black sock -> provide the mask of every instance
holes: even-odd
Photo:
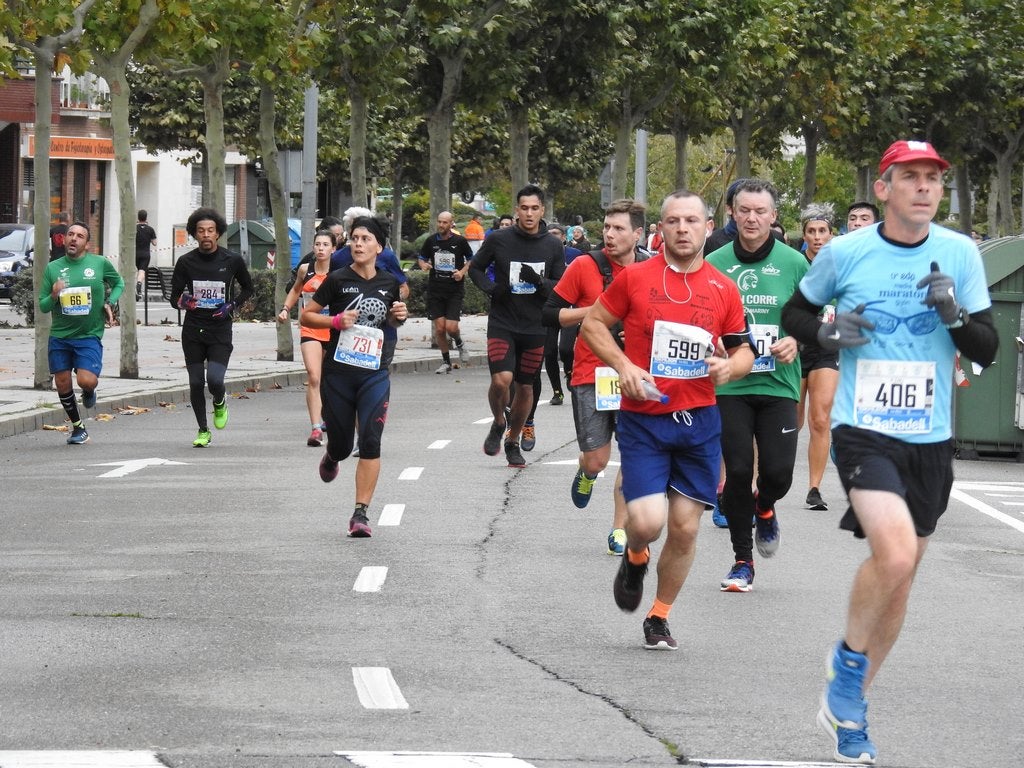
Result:
[[[454,342],[456,347],[456,348],[460,348],[464,345],[460,335],[456,335],[451,337]]]
[[[444,352],[446,353],[442,353],[442,357],[444,364],[449,365],[450,365],[450,353]]]
[[[74,392],[73,390],[66,393],[58,393],[59,400],[68,417],[74,426],[81,426],[81,421]]]
[[[355,505],[354,514],[362,514],[363,516],[367,516],[368,509],[368,505],[364,503],[356,503]]]

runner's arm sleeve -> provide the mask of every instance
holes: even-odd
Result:
[[[952,339],[958,350],[972,361],[985,368],[989,367],[994,361],[998,346],[998,334],[995,328],[990,308],[969,315],[969,322],[958,328],[949,330]]]
[[[185,290],[186,284],[186,276],[183,264],[183,260],[179,260],[175,265],[172,275],[171,284],[170,304],[175,309],[181,309],[178,305],[179,298]]]
[[[486,270],[489,265],[494,261],[493,250],[486,239],[480,249],[470,263],[469,275],[472,280],[477,286],[482,291],[489,296],[493,296],[497,285],[487,277]]]
[[[240,308],[250,298],[254,295],[254,286],[251,274],[243,259],[239,255],[238,260],[239,266],[235,273],[235,278],[239,285],[239,290],[232,300],[234,306]]]
[[[106,260],[107,262],[104,269],[105,275],[104,274],[105,281],[110,288],[110,294],[107,301],[111,306],[116,305],[123,292],[125,284],[123,278],[112,262]]]
[[[784,306],[782,312],[782,324],[785,331],[802,343],[808,343],[817,344],[817,333],[821,325],[818,316],[823,307],[812,304],[798,288]]]
[[[551,291],[542,310],[542,323],[545,327],[556,328],[560,328],[559,314],[561,310],[573,306],[555,291]]]
[[[40,310],[47,313],[51,312],[54,306],[54,302],[52,296],[52,289],[55,281],[48,269],[44,272],[44,276],[38,297],[39,301]]]

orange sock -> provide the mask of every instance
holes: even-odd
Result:
[[[648,618],[655,616],[667,620],[667,619],[672,608],[672,604],[667,604],[655,598],[654,604],[647,615]]]
[[[643,553],[636,553],[627,547],[626,554],[630,563],[634,565],[641,565],[650,561],[650,552],[649,548],[645,549]]]

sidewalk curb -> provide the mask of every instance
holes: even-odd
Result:
[[[0,419],[0,439],[42,429],[46,426],[59,426],[67,423],[67,417],[57,401],[54,390],[38,390],[41,399],[53,395],[53,405],[29,410],[25,412]],[[124,395],[108,399],[100,397],[92,413],[109,412],[129,406],[156,409],[163,403],[189,403],[189,389],[187,385],[167,385],[133,395]],[[301,369],[277,373],[228,377],[225,382],[229,395],[233,391],[256,389],[262,390],[305,386],[307,377],[305,370]],[[433,373],[438,361],[432,356],[428,359],[424,359],[396,362],[389,367],[391,375],[414,373]],[[472,357],[467,365],[473,366]]]

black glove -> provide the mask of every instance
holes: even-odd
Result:
[[[519,275],[520,281],[531,284],[535,286],[540,286],[543,282],[543,278],[528,264],[522,264]]]
[[[499,275],[496,269],[493,284],[493,288],[487,293],[492,300],[500,298],[511,293],[511,289],[507,277]]]
[[[932,261],[931,266],[931,272],[917,283],[918,289],[928,286],[928,291],[922,303],[929,307],[934,307],[944,325],[950,325],[956,322],[960,316],[960,307],[956,299],[954,282],[952,278],[939,270],[937,262]]]
[[[219,305],[213,315],[214,318],[231,318],[234,308],[234,302],[227,302]]]
[[[869,343],[870,339],[861,334],[861,329],[874,330],[875,324],[862,316],[866,305],[860,304],[851,312],[838,313],[833,322],[821,325],[817,333],[818,344],[823,348],[830,351],[835,351],[839,349],[860,346]]]

